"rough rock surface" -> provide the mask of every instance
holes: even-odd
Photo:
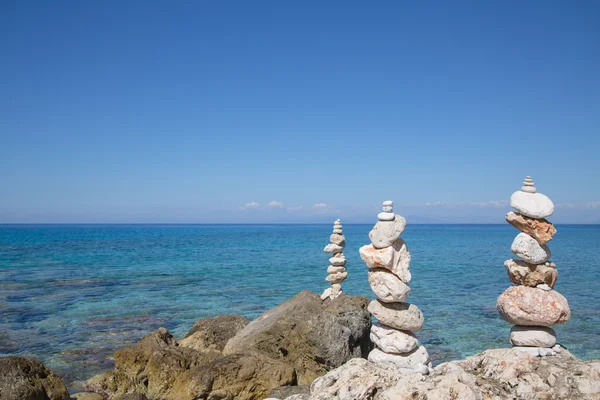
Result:
[[[405,229],[406,225],[406,218],[396,214],[393,221],[378,221],[369,233],[369,237],[373,245],[379,249],[391,246],[394,241],[397,240]]]
[[[229,339],[246,326],[249,322],[245,317],[238,315],[222,315],[212,318],[207,318],[197,321],[189,332],[178,342],[179,346],[191,348],[202,352],[215,351],[222,351]]]
[[[355,357],[366,357],[372,346],[369,336],[371,324],[371,317],[367,309],[369,299],[342,294],[335,299],[322,301],[318,295],[308,291],[303,291],[293,298],[266,312],[253,321],[228,342],[224,350],[225,355],[250,350],[262,352],[274,358],[280,359],[293,366],[297,374],[299,384],[310,384],[315,378]]]
[[[554,204],[548,197],[540,193],[529,193],[521,191],[517,191],[510,197],[510,205],[519,213],[526,216],[537,219],[543,219],[552,215],[554,211]]]
[[[504,264],[510,280],[517,285],[523,285],[533,287],[542,284],[546,284],[551,288],[553,288],[558,277],[558,273],[557,269],[545,264],[533,265],[520,260],[507,260]]]
[[[47,368],[38,360],[18,356],[0,357],[0,399],[5,400],[69,400],[69,394],[66,387],[60,378]]]
[[[310,393],[310,385],[306,384],[307,385],[289,386],[283,386],[272,390],[267,396],[270,398],[284,399],[288,400],[289,397],[296,395],[306,395],[307,398]]]
[[[510,336],[510,341],[513,346],[530,346],[552,348],[556,343],[556,333],[552,328],[546,327],[538,327],[514,325],[511,329]]]
[[[404,282],[408,284],[411,279],[410,267],[411,255],[403,239],[400,238],[393,242],[391,246],[383,249],[377,249],[372,244],[363,246],[359,250],[360,256],[367,266],[372,269],[377,268],[384,268],[389,270]]]
[[[394,354],[401,354],[410,352],[418,347],[418,339],[411,331],[400,331],[387,326],[379,322],[372,325],[370,337],[373,343],[380,349],[387,353]]]
[[[570,317],[570,310],[567,300],[559,293],[553,290],[549,291],[537,288],[533,288],[525,286],[511,286],[498,297],[497,304],[497,308],[501,316],[508,322],[516,325],[535,326],[550,326],[567,322]]]
[[[533,237],[535,239],[541,244],[545,244],[551,240],[556,232],[554,225],[545,219],[535,219],[513,212],[509,212],[506,216],[506,221],[522,232]]]
[[[385,269],[374,269],[369,271],[368,278],[370,286],[378,299],[386,303],[401,302],[407,299],[410,293],[410,287],[396,276],[396,275]]]
[[[399,375],[394,370],[379,366],[362,359],[355,359],[319,378],[312,383],[310,400],[450,400],[506,400],[510,399],[529,400],[585,400],[600,399],[600,361],[586,361],[578,360],[565,350],[556,356],[548,357],[531,357],[523,352],[510,349],[489,350],[465,360],[439,364],[432,375],[424,376],[419,374]]]
[[[384,303],[374,299],[368,306],[368,311],[380,322],[390,327],[407,331],[417,331],[421,329],[424,322],[424,316],[417,306],[407,303]]]
[[[520,233],[515,238],[511,246],[511,250],[516,256],[529,263],[534,264],[542,264],[551,258],[551,250],[545,245],[541,245],[532,237],[524,233]]]

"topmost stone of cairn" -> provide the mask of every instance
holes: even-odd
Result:
[[[379,213],[378,216],[378,220],[381,221],[393,221],[395,217],[395,215],[393,209],[394,204],[392,200],[388,200],[383,202],[383,212]]]
[[[538,192],[531,177],[527,176],[525,179],[521,190],[514,192],[510,199],[510,205],[519,213],[528,217],[536,219],[543,219],[552,215],[554,211],[554,204],[548,197]]]

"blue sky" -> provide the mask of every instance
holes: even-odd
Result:
[[[554,222],[600,222],[600,3],[593,1],[474,1],[372,2],[352,1],[156,2],[0,1],[0,222],[329,222],[337,216],[348,222],[372,222],[382,200],[394,199],[397,212],[412,217],[408,222],[502,222],[510,194],[519,188],[524,175],[532,175],[540,191],[550,196],[557,205]]]

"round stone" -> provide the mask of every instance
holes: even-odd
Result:
[[[554,329],[547,327],[536,327],[516,325],[511,328],[510,337],[511,344],[514,346],[520,346],[541,347],[552,348],[556,343],[556,335]]]
[[[393,221],[394,219],[395,214],[392,212],[382,212],[378,214],[378,220],[381,221]]]
[[[369,303],[368,310],[379,322],[396,329],[408,331],[417,331],[421,329],[424,322],[424,318],[422,312],[415,305],[407,303],[385,303],[378,300],[374,300]]]
[[[427,351],[423,345],[412,351],[412,352],[400,355],[396,354],[388,354],[377,348],[375,348],[368,354],[368,361],[378,364],[403,369],[408,369],[412,370],[419,365],[425,365],[429,363],[430,359]]]
[[[375,269],[368,272],[368,277],[371,288],[379,300],[386,303],[392,303],[401,302],[407,299],[410,293],[410,287],[387,269]]]
[[[540,193],[532,193],[521,191],[517,191],[510,197],[510,205],[518,212],[529,217],[539,219],[547,218],[553,214],[554,210],[554,204],[548,197]]]
[[[520,233],[515,238],[511,246],[511,250],[514,255],[531,264],[541,264],[547,261],[551,256],[551,252],[547,245],[541,245],[532,237],[524,233]]]
[[[503,292],[497,299],[497,308],[501,316],[508,322],[516,325],[535,326],[550,326],[567,322],[570,317],[570,310],[567,300],[559,293],[553,290],[547,291],[541,289],[524,286],[512,286]]]
[[[327,270],[328,274],[334,274],[339,273],[346,272],[346,268],[343,266],[336,266],[330,265]]]
[[[329,253],[333,253],[335,254],[340,253],[343,251],[344,247],[338,245],[333,243],[329,243],[324,249],[324,252]]]
[[[372,342],[380,349],[386,353],[391,354],[398,354],[409,353],[418,347],[418,339],[411,331],[400,331],[385,325],[378,322],[371,327],[370,337]]]
[[[329,259],[330,264],[334,266],[341,266],[345,265],[347,260],[346,261],[345,255],[344,257],[342,253],[340,253],[335,256],[330,258]]]
[[[385,206],[394,206],[394,202],[390,200],[387,200],[383,202],[382,205]]]
[[[338,284],[344,281],[346,278],[348,274],[347,272],[339,272],[341,273],[329,274],[325,279],[325,280],[333,284]]]
[[[331,235],[330,236],[330,242],[331,242],[342,247],[345,247],[345,237],[343,234],[335,233]]]

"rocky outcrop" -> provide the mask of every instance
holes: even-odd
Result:
[[[342,294],[335,299],[322,301],[318,295],[304,290],[292,299],[264,313],[243,329],[226,344],[224,354],[231,354],[243,351],[257,351],[283,361],[295,369],[299,384],[309,384],[317,377],[355,357],[366,357],[371,348],[369,333],[371,325],[370,315],[367,309],[369,299]]]
[[[47,368],[38,360],[16,356],[0,357],[0,399],[5,400],[69,400],[69,394],[66,387],[60,378]]]
[[[542,399],[551,400],[600,399],[600,361],[580,361],[564,349],[557,356],[543,358],[533,357],[524,352],[512,349],[497,349],[487,351],[464,360],[444,363],[434,368],[433,374],[425,377],[419,374],[399,375],[395,370],[360,359],[354,359],[314,381],[311,387],[310,400],[357,400],[361,399],[382,400],[411,399],[430,400],[453,399],[469,400],[490,399],[516,399],[525,400]]]
[[[114,355],[115,369],[91,378],[87,383],[86,390],[97,393],[110,400],[117,400],[124,396],[145,396],[151,400],[236,399],[243,400],[264,399],[269,392],[277,387],[311,383],[314,379],[354,357],[366,356],[371,344],[369,339],[370,315],[367,310],[368,299],[343,294],[334,300],[321,301],[319,295],[305,290],[292,299],[265,313],[251,324],[243,317],[234,314],[199,320],[179,344],[166,328],[161,328],[147,335],[135,345],[117,351]]]

